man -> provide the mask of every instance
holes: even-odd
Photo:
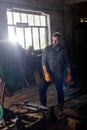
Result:
[[[51,82],[54,82],[57,92],[58,96],[57,101],[58,99],[59,112],[59,116],[61,116],[63,114],[64,100],[63,86],[63,82],[64,72],[67,67],[68,76],[67,74],[66,82],[70,83],[72,79],[71,74],[70,64],[69,64],[65,49],[61,47],[60,43],[61,35],[59,32],[55,32],[54,34],[53,32],[52,39],[52,44],[47,46],[43,51],[42,54],[42,66],[44,75],[40,84],[39,90],[40,100],[41,104],[45,106],[47,105],[46,93],[47,89]]]

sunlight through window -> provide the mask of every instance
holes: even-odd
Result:
[[[31,13],[26,13],[21,11],[15,12],[16,11],[7,10],[7,16],[8,32],[8,36],[9,40],[15,43],[16,42],[18,42],[22,47],[26,49],[30,46],[33,46],[34,50],[42,49],[46,46],[48,39],[48,33],[47,33],[49,28],[48,27],[46,21],[47,23],[47,17],[48,19],[47,15],[43,15],[36,13],[38,14],[33,14],[33,12]]]

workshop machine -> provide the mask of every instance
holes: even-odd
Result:
[[[38,104],[32,103],[28,101],[23,102],[16,104],[12,104],[7,108],[6,108],[3,106],[4,102],[5,88],[5,84],[3,81],[2,86],[1,90],[2,90],[0,99],[1,99],[0,112],[0,130],[47,130],[48,127],[51,126],[52,123],[58,121],[58,119],[55,115],[54,110],[54,106],[49,107],[51,108],[45,107],[43,106]]]
[[[0,126],[0,130],[5,130],[3,129],[8,130],[42,130],[40,129],[44,130],[48,128],[51,124],[52,123],[58,120],[57,119],[57,118],[54,113],[53,108],[50,109],[46,107],[44,107],[40,105],[32,103],[26,102],[18,104],[13,104],[7,109],[8,108],[3,108],[3,116],[2,120],[3,120]]]

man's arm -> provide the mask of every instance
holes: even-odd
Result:
[[[46,65],[43,65],[42,68],[44,73],[47,72],[47,68]]]
[[[67,69],[68,75],[71,75],[71,68],[69,66]]]
[[[66,80],[67,83],[71,83],[72,82],[72,78],[71,69],[70,67],[68,68],[67,69],[68,74]]]
[[[68,56],[65,50],[65,60],[67,71],[68,75],[67,73],[66,81],[67,83],[71,83],[72,81],[72,77],[71,66],[69,61]]]
[[[47,54],[48,56],[47,51],[48,51],[47,47],[43,50],[42,55],[42,67],[45,79],[47,82],[51,82],[51,77],[47,69]]]

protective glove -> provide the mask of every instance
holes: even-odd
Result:
[[[47,82],[51,82],[52,80],[50,74],[47,72],[44,73],[45,79]]]
[[[72,82],[72,78],[71,74],[68,74],[66,80],[67,83],[71,83]]]

